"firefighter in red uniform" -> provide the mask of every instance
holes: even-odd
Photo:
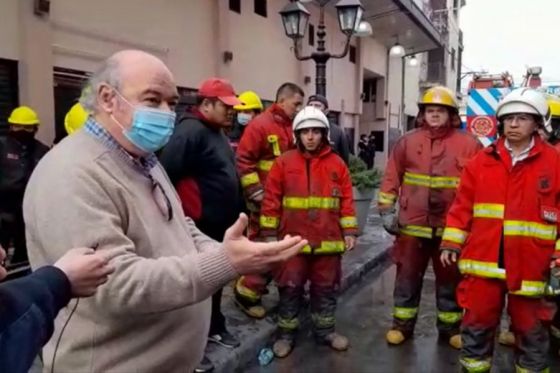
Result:
[[[456,103],[453,93],[445,87],[435,87],[427,90],[419,104],[418,128],[400,138],[391,153],[379,194],[378,206],[386,231],[398,235],[391,253],[397,268],[394,296],[393,326],[386,335],[387,343],[399,345],[412,336],[418,312],[424,274],[431,258],[436,278],[437,322],[441,337],[446,339],[455,348],[460,348],[461,342],[458,328],[463,314],[455,299],[455,289],[461,278],[457,268],[444,268],[439,261],[439,248],[447,211],[453,200],[463,166],[481,147],[475,137],[458,129],[460,122]],[[398,197],[399,211],[397,216],[395,205]]]
[[[303,103],[304,92],[300,87],[292,83],[285,83],[277,90],[276,102],[263,113],[254,118],[247,127],[238,146],[236,155],[238,171],[247,201],[247,205],[250,211],[249,238],[253,240],[257,239],[258,235],[260,206],[263,198],[266,178],[276,158],[286,151],[293,148],[292,120],[301,108]],[[236,283],[234,291],[236,302],[247,315],[257,318],[263,318],[267,312],[261,304],[261,297],[266,291],[266,287],[271,278],[265,275],[242,276]]]
[[[354,247],[358,227],[353,205],[352,188],[349,172],[343,160],[333,152],[329,144],[329,121],[320,109],[308,105],[294,119],[294,141],[297,145],[297,150],[288,151],[276,160],[268,176],[260,218],[261,236],[268,240],[287,235],[301,235],[309,241],[309,245],[304,248],[301,254],[284,263],[275,273],[280,298],[278,308],[278,338],[273,347],[276,356],[285,357],[290,353],[294,345],[295,332],[298,326],[298,316],[303,300],[305,283],[310,280],[310,304],[315,336],[318,343],[325,344],[338,351],[346,350],[348,346],[347,338],[335,332],[336,293],[341,276],[341,253]]]
[[[555,308],[544,300],[551,267],[556,265],[554,259],[560,252],[558,236],[560,193],[560,155],[537,135],[537,129],[549,120],[548,104],[541,93],[529,88],[520,88],[509,93],[498,105],[497,114],[503,137],[480,153],[468,164],[462,175],[457,196],[448,214],[441,249],[441,260],[444,265],[454,264],[458,256],[461,273],[465,276],[457,290],[458,303],[466,310],[461,327],[463,345],[460,361],[465,372],[490,372],[495,335],[507,294],[507,307],[515,337],[515,361],[518,372],[548,372],[549,337],[547,327]]]

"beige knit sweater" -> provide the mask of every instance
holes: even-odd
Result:
[[[164,189],[171,202],[174,217],[170,222],[165,219],[153,196],[151,181],[120,156],[118,148],[111,150],[90,134],[80,131],[63,141],[44,157],[33,174],[25,194],[24,206],[29,254],[33,269],[53,263],[72,247],[92,247],[98,245],[98,250],[110,255],[112,265],[117,269],[107,284],[101,286],[94,297],[81,300],[62,337],[55,361],[55,372],[181,372],[190,373],[202,357],[210,321],[210,295],[237,275],[219,244],[200,233],[190,220],[184,218],[180,202],[160,164],[150,172]],[[55,344],[75,302],[73,302],[57,316],[53,337],[44,350],[45,371],[50,371]]]

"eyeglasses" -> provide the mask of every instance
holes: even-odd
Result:
[[[506,124],[511,124],[515,121],[520,124],[527,124],[533,121],[534,121],[534,119],[531,115],[525,114],[510,114],[512,115],[508,115],[503,118],[503,122]]]
[[[173,218],[173,211],[172,207],[171,202],[160,183],[156,180],[149,174],[146,176],[148,176],[152,184],[152,195],[157,206],[160,211],[164,217],[167,221],[171,221]]]

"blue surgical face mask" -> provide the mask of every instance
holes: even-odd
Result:
[[[173,132],[175,123],[176,113],[152,108],[144,106],[134,106],[117,91],[116,91],[122,100],[135,109],[134,110],[131,127],[127,129],[111,115],[111,117],[121,128],[126,138],[139,149],[147,153],[152,153],[160,149],[167,144]]]
[[[238,114],[237,115],[237,120],[240,125],[245,126],[252,118],[253,117],[249,114],[245,113],[240,113]]]

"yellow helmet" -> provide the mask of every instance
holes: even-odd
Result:
[[[418,104],[421,109],[426,105],[440,105],[452,108],[453,109],[458,110],[458,105],[453,92],[449,89],[443,86],[437,86],[427,90],[424,94],[421,101]]]
[[[20,106],[12,111],[11,114],[7,121],[11,124],[26,126],[32,126],[39,125],[40,122],[37,114],[34,110],[27,106]]]
[[[547,94],[546,97],[552,117],[560,117],[560,97]]]
[[[245,91],[238,96],[239,100],[244,104],[234,106],[235,111],[250,110],[263,110],[263,105],[259,96],[255,92],[251,91]]]
[[[85,110],[80,103],[75,103],[72,107],[68,112],[65,117],[64,124],[66,131],[69,135],[73,133],[82,127],[85,123],[88,117],[88,113]]]

